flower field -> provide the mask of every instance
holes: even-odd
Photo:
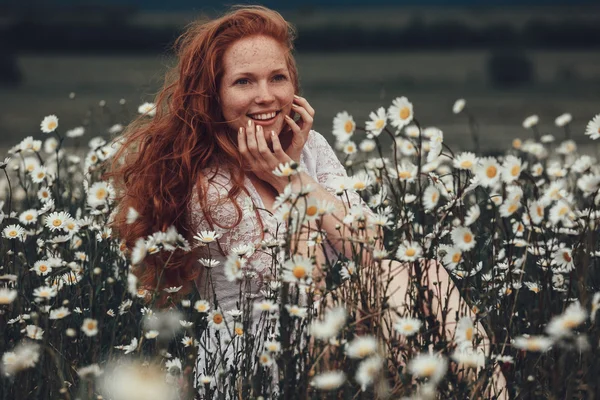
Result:
[[[498,154],[482,154],[478,148],[486,133],[465,100],[457,100],[452,109],[472,138],[472,149],[455,151],[444,142],[443,132],[418,120],[418,112],[407,98],[399,97],[387,108],[375,109],[361,127],[344,111],[333,120],[334,145],[349,175],[331,182],[332,191],[346,204],[346,215],[338,220],[340,232],[353,257],[321,260],[315,255],[328,241],[319,224],[335,207],[311,198],[311,187],[290,185],[276,200],[276,216],[286,238],[236,247],[223,264],[208,255],[198,260],[209,272],[222,267],[229,282],[242,288],[257,277],[256,254],[268,254],[272,260],[260,301],[241,293],[237,309],[222,309],[213,300],[183,287],[142,287],[133,271],[142,270],[145,258],[206,247],[220,239],[220,232],[203,231],[186,238],[173,227],[141,239],[129,249],[112,232],[111,222],[120,194],[102,177],[120,148],[123,129],[133,116],[115,115],[64,130],[57,116],[47,116],[41,123],[41,133],[15,145],[0,164],[0,332],[0,399],[87,399],[298,398],[596,398],[600,393],[599,331],[596,318],[600,303],[599,241],[600,168],[595,157],[579,154],[574,137],[600,138],[600,114],[590,120],[585,132],[570,132],[571,114],[558,115],[553,132],[540,132],[536,115],[523,120],[523,137]],[[282,165],[273,172],[291,179],[298,169],[297,165]],[[154,104],[141,104],[138,118],[153,118]],[[369,209],[350,202],[349,194],[358,193]],[[128,209],[127,222],[135,225],[139,211]],[[296,254],[300,241],[307,244],[308,254]],[[384,136],[392,140],[390,149],[382,145]]]

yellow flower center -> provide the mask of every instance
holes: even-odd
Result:
[[[356,190],[361,190],[365,189],[366,186],[365,186],[364,182],[358,182],[354,184],[353,188]]]
[[[352,144],[350,144],[346,147],[346,151],[348,152],[352,152],[356,149],[355,148]]]
[[[537,206],[536,209],[536,211],[538,216],[543,217],[544,213],[543,212],[543,208],[541,206]]]
[[[497,174],[497,169],[495,166],[491,165],[492,166],[488,166],[486,170],[486,174],[488,178],[494,178]]]
[[[462,168],[471,168],[473,164],[472,161],[468,160],[465,160],[461,162],[460,165]]]
[[[30,221],[33,219],[33,215],[32,214],[28,214],[25,216],[25,220]]]
[[[570,319],[565,319],[563,323],[563,325],[565,328],[572,329],[578,326],[579,325],[577,322],[577,321]]]
[[[344,130],[349,134],[353,131],[354,125],[351,121],[347,121],[344,126]]]
[[[510,171],[512,176],[518,176],[518,175],[520,171],[520,167],[517,165],[516,165],[512,167]]]
[[[517,209],[517,205],[515,204],[511,204],[508,209],[508,211],[510,214],[514,213]]]
[[[563,252],[563,258],[566,262],[570,262],[572,261],[572,257],[570,256],[568,252]]]
[[[235,334],[239,336],[243,335],[243,328],[239,327],[236,327],[235,330]]]
[[[52,221],[52,225],[56,227],[61,226],[63,222],[59,219],[56,219]]]
[[[206,311],[206,305],[202,304],[197,306],[197,311],[202,312]]]
[[[410,110],[408,107],[404,107],[400,109],[399,114],[400,118],[404,120],[405,119],[409,118],[410,114]]]
[[[57,126],[56,122],[52,121],[50,123],[49,121],[47,128],[49,129],[47,130],[52,130],[56,128]]]
[[[412,324],[409,323],[404,325],[404,330],[408,332],[412,331],[414,328]]]
[[[44,178],[45,174],[43,172],[39,172],[37,175],[37,178],[40,179]]]
[[[96,193],[96,198],[100,200],[104,199],[106,197],[107,193],[107,192],[104,188],[100,188]]]
[[[215,314],[213,317],[213,322],[217,324],[221,324],[223,321],[223,316],[220,314]]]
[[[399,177],[403,179],[408,179],[412,177],[412,174],[408,171],[403,171],[399,173]]]
[[[90,321],[89,323],[88,321],[87,328],[89,330],[94,330],[96,327],[96,323],[94,321]]]
[[[380,119],[381,120],[377,120],[375,124],[376,129],[382,129],[384,126],[384,121]]]
[[[472,235],[469,233],[465,233],[463,237],[464,242],[466,243],[470,243],[473,239]]]
[[[431,197],[432,202],[437,202],[438,198],[438,194],[437,192],[433,192],[432,196]]]
[[[305,277],[306,275],[306,269],[301,265],[297,265],[293,268],[292,272],[295,278],[300,279]]]
[[[431,364],[427,366],[422,370],[422,376],[430,377],[434,373],[435,369],[435,365],[433,364]]]
[[[460,261],[461,257],[461,253],[455,253],[452,257],[453,264],[454,263],[458,263]]]
[[[413,248],[408,248],[405,253],[408,257],[412,257],[416,254],[416,250]]]
[[[16,237],[18,234],[19,233],[15,230],[11,230],[8,235],[8,236],[12,237]]]
[[[473,337],[473,329],[472,327],[468,327],[465,332],[465,336],[468,341],[471,341]]]
[[[45,272],[49,269],[48,268],[47,266],[42,264],[43,265],[40,265],[38,269],[39,269],[40,272]]]
[[[514,139],[512,143],[513,147],[517,149],[519,149],[522,145],[522,141],[519,139]]]
[[[306,214],[309,216],[313,216],[317,214],[318,210],[318,207],[314,206],[309,206],[306,210]]]
[[[567,207],[563,207],[559,210],[558,214],[559,216],[563,216],[568,212],[568,208]]]

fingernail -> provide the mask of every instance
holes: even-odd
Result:
[[[271,137],[275,137],[275,131],[272,130],[271,133]]]
[[[252,125],[252,120],[248,120],[248,127],[251,127]]]
[[[295,94],[294,93],[294,97],[298,99],[301,97],[299,96]]]
[[[240,127],[238,133],[241,134],[243,133],[243,127]]]
[[[299,106],[295,104],[292,104],[292,107],[296,107],[295,108]]]
[[[285,115],[286,120],[287,119],[292,119],[287,115]]]
[[[261,125],[257,125],[256,130],[257,128],[257,131],[262,133],[262,127]]]

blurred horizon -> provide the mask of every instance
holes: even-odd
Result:
[[[488,149],[504,146],[517,136],[525,138],[530,133],[521,128],[521,121],[530,114],[539,113],[542,129],[552,133],[554,118],[564,112],[573,112],[574,140],[584,142],[583,127],[600,109],[600,2],[584,0],[509,0],[473,1],[323,1],[309,0],[301,4],[266,1],[260,3],[274,8],[296,27],[298,37],[295,44],[303,92],[318,111],[314,127],[328,137],[336,112],[347,110],[360,122],[380,106],[387,107],[396,96],[406,96],[414,100],[416,115],[424,125],[436,125],[444,131],[449,142],[468,148],[467,123],[451,113],[452,102],[463,96],[482,124],[482,140]],[[137,0],[125,1],[10,1],[0,5],[0,127],[0,146],[12,145],[22,137],[39,134],[39,122],[45,115],[57,113],[65,130],[90,123],[89,112],[103,113],[97,105],[103,99],[112,110],[121,110],[117,102],[124,97],[130,111],[145,101],[151,101],[161,86],[165,70],[174,63],[170,47],[187,23],[200,18],[212,18],[229,7],[214,1],[173,3]],[[75,101],[68,99],[70,91],[78,94]]]

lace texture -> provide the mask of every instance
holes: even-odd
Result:
[[[284,231],[275,218],[265,208],[261,198],[250,180],[246,176],[245,184],[250,196],[242,191],[236,200],[243,213],[240,223],[232,229],[226,229],[216,226],[212,229],[205,219],[195,191],[188,208],[193,229],[197,232],[208,230],[214,230],[222,235],[219,240],[220,248],[214,243],[209,246],[210,258],[221,262],[218,266],[209,269],[205,268],[196,281],[196,286],[202,298],[210,301],[212,309],[216,308],[213,300],[218,301],[218,308],[224,312],[242,307],[238,302],[244,297],[249,297],[259,301],[264,299],[265,277],[274,272],[271,267],[275,265],[274,258],[282,262],[281,255],[271,254],[260,249],[261,229],[255,210],[257,209],[263,222],[265,233],[264,240],[283,238]],[[337,177],[347,177],[347,173],[328,142],[321,134],[315,131],[310,131],[308,139],[301,154],[300,166],[314,179],[329,192],[335,195],[333,183]],[[212,219],[226,226],[232,226],[237,218],[236,207],[229,201],[223,202],[227,195],[230,184],[230,177],[226,171],[221,170],[208,182],[207,200]],[[240,284],[227,280],[223,267],[227,258],[236,247],[249,244],[254,245],[257,249],[252,256],[248,257],[248,261],[256,273],[253,282]],[[368,207],[357,193],[348,193],[351,205],[360,204],[369,212]],[[204,358],[200,350],[196,374],[210,374],[214,371],[206,371],[204,367]],[[337,260],[338,251],[328,244],[324,247],[329,260]],[[255,313],[253,321],[259,321],[260,313]],[[209,280],[214,288],[214,293],[208,286]],[[260,327],[255,325],[255,332],[260,332]],[[205,176],[212,176],[211,170]],[[204,268],[199,263],[198,268]]]

